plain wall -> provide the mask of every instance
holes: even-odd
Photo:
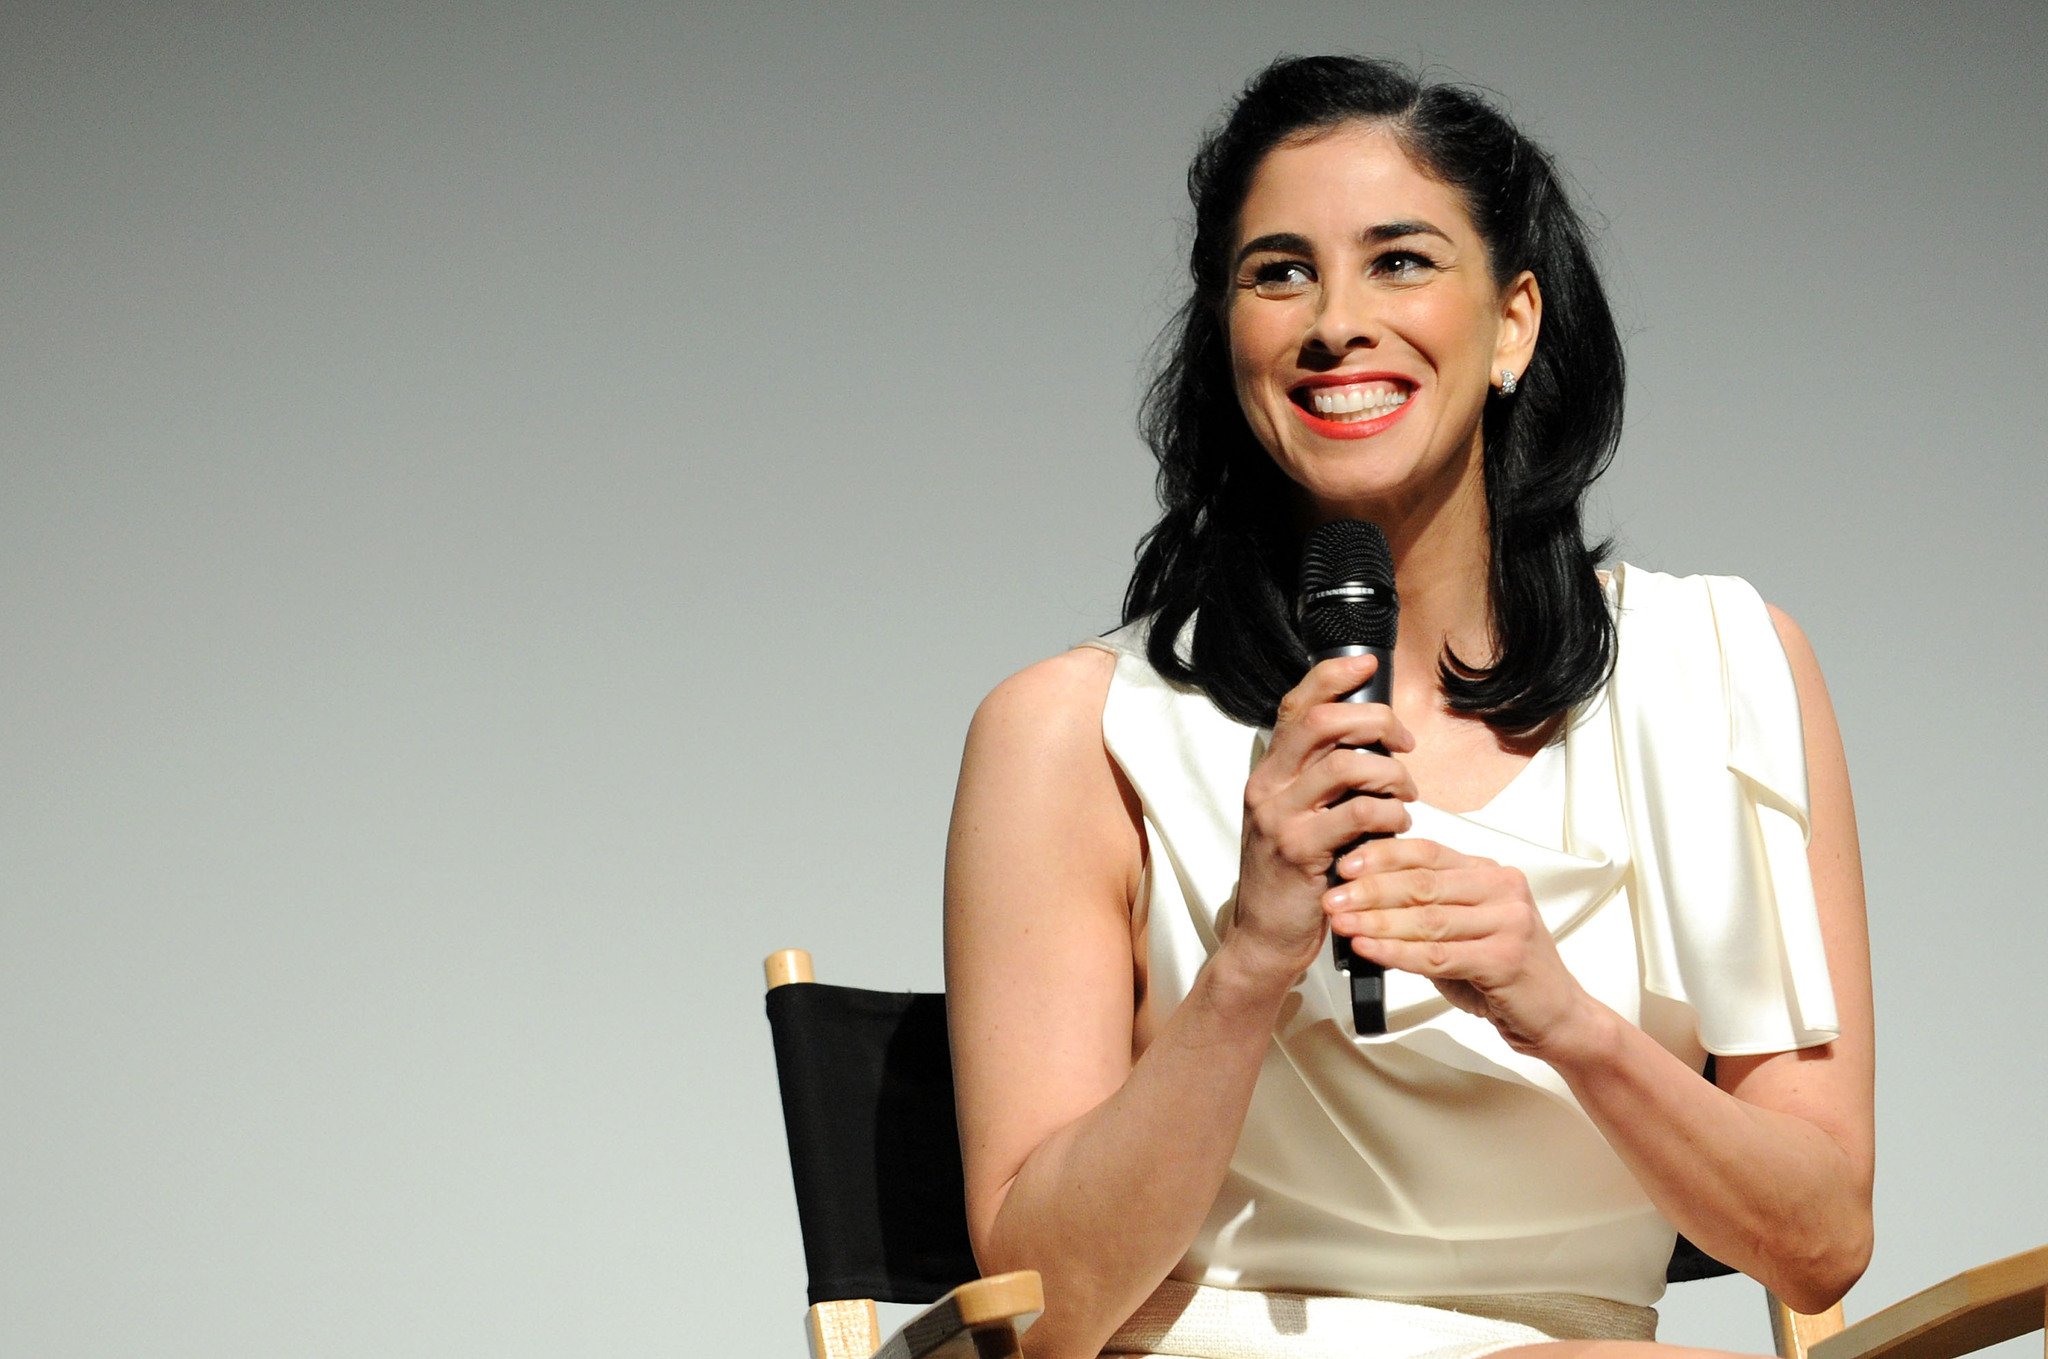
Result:
[[[936,989],[942,843],[959,745],[974,704],[1002,676],[1114,622],[1132,545],[1150,519],[1150,461],[1132,432],[1144,352],[1178,293],[1187,154],[1234,88],[1279,51],[1352,50],[1422,61],[1495,89],[1571,171],[1601,225],[1633,367],[1627,438],[1596,515],[1641,565],[1745,575],[1805,625],[1828,671],[1857,782],[1882,1030],[1877,1253],[1851,1316],[1975,1263],[2048,1241],[2041,1037],[2044,570],[2048,13],[2040,4],[1718,6],[1272,3],[1254,4],[18,4],[0,6],[0,1352],[35,1356],[799,1354],[802,1267],[760,995],[762,955],[802,944],[827,980]],[[1665,1338],[1767,1349],[1760,1290],[1740,1279],[1674,1292]]]

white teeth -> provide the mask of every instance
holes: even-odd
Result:
[[[1311,391],[1311,402],[1317,415],[1346,422],[1362,421],[1381,417],[1404,405],[1410,395],[1407,390],[1382,383],[1373,383],[1350,386],[1317,388]]]

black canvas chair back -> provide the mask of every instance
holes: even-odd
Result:
[[[912,1303],[930,1302],[979,1274],[967,1235],[944,994],[878,992],[814,983],[775,986],[767,995],[812,1302],[860,1298]],[[1666,1272],[1673,1283],[1734,1273],[1681,1237]]]
[[[968,1240],[944,994],[886,993],[815,983],[775,986],[765,997],[773,1038],[812,1303],[860,1298],[926,1304],[979,1275]]]

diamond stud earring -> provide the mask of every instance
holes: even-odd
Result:
[[[1503,396],[1512,396],[1518,388],[1518,376],[1510,370],[1504,369],[1499,371],[1501,381],[1499,390]]]

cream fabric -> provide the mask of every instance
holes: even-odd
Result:
[[[1707,1053],[1773,1052],[1830,1041],[1837,1027],[1804,852],[1807,800],[1799,710],[1788,663],[1756,591],[1735,578],[1676,578],[1620,566],[1607,584],[1621,643],[1611,684],[1569,715],[1563,736],[1486,808],[1464,816],[1416,805],[1413,834],[1522,868],[1565,962],[1589,990],[1695,1068]],[[1285,1002],[1222,1193],[1174,1278],[1211,1287],[1404,1297],[1539,1293],[1580,1294],[1645,1307],[1660,1297],[1674,1234],[1547,1064],[1512,1052],[1488,1023],[1450,1007],[1426,979],[1398,972],[1388,976],[1389,1035],[1356,1037],[1342,980],[1326,962],[1310,969]],[[1167,684],[1144,659],[1142,624],[1093,643],[1119,655],[1103,718],[1106,744],[1141,798],[1149,858],[1141,902],[1155,1019],[1176,1007],[1211,952],[1235,891],[1244,781],[1270,736],[1226,717],[1199,693]]]
[[[1391,1300],[1273,1293],[1204,1287],[1169,1281],[1120,1328],[1100,1352],[1104,1355],[1171,1356],[1175,1359],[1384,1359],[1391,1355],[1411,1359],[1471,1359],[1516,1345],[1539,1344],[1556,1337],[1531,1325]]]

